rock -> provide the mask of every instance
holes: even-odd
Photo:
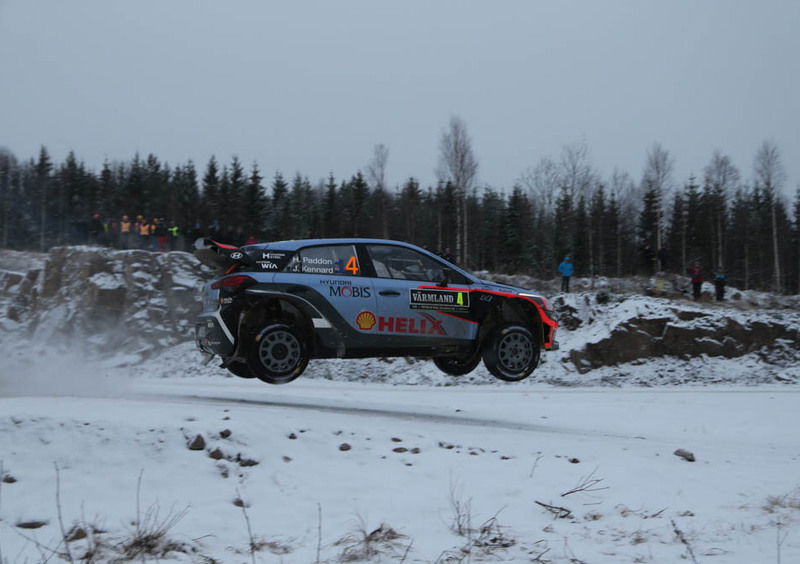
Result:
[[[778,318],[768,321],[756,319],[751,321],[737,321],[723,311],[703,312],[692,309],[682,310],[674,307],[672,316],[640,317],[636,310],[631,311],[631,317],[615,326],[607,337],[585,344],[583,348],[570,351],[569,359],[582,375],[596,368],[638,362],[656,357],[670,356],[686,360],[704,356],[711,357],[736,358],[756,351],[767,362],[777,363],[771,357],[776,355],[783,362],[800,361],[800,335],[795,322]]]
[[[215,460],[219,460],[223,458],[224,458],[224,456],[222,452],[219,448],[216,448],[209,453],[209,457]]]
[[[404,447],[397,447],[393,449],[393,452],[398,453],[404,453],[408,451],[408,449]]]
[[[259,464],[259,462],[253,459],[246,458],[242,457],[240,453],[237,453],[235,460],[241,467],[247,467],[254,466]]]
[[[188,445],[189,450],[197,451],[204,450],[206,445],[205,440],[202,435],[198,434]]]
[[[82,346],[85,351],[101,356],[123,352],[150,354],[186,340],[190,333],[190,322],[202,307],[196,295],[196,288],[214,274],[191,254],[182,252],[156,253],[140,250],[119,250],[98,247],[75,246],[53,248],[36,264],[20,279],[19,273],[0,275],[0,297],[11,299],[9,316],[25,324],[33,340],[42,342],[57,338]]]
[[[338,446],[340,451],[347,451],[351,450],[352,446],[347,443],[343,443]]]
[[[86,532],[83,528],[75,526],[67,533],[66,542],[74,542],[78,540],[82,540],[88,536]]]
[[[684,449],[677,449],[673,454],[689,462],[695,462],[695,457],[693,453]]]
[[[233,432],[229,429],[224,429],[224,430],[219,433],[219,434],[222,439],[226,439],[230,437],[232,433]]]
[[[46,526],[48,523],[48,521],[31,520],[31,521],[16,522],[16,527],[23,529],[37,529]]]

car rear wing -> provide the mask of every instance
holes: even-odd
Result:
[[[229,270],[235,265],[242,265],[249,264],[249,258],[247,254],[235,246],[221,243],[209,238],[199,238],[195,240],[193,254],[205,265],[225,271]]]

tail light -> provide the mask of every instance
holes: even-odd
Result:
[[[223,278],[211,284],[211,289],[230,288],[235,288],[246,287],[255,284],[257,280],[245,275],[237,275]]]

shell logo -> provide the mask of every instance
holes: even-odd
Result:
[[[372,312],[366,311],[362,311],[356,318],[356,323],[359,329],[367,331],[372,329],[375,325],[377,320],[375,316]]]

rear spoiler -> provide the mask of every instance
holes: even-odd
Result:
[[[211,267],[226,270],[235,264],[248,264],[250,261],[248,255],[235,246],[221,243],[209,238],[201,238],[195,240],[193,254],[204,264]]]

